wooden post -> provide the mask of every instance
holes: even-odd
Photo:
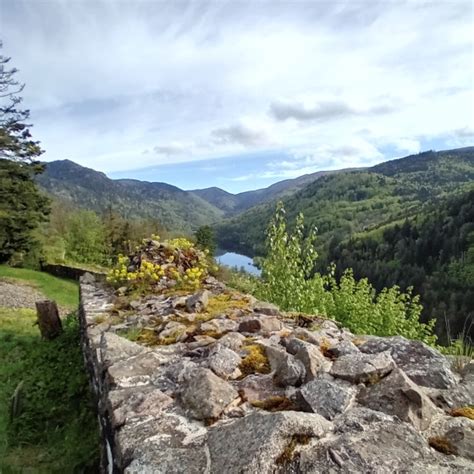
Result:
[[[45,300],[35,302],[37,313],[37,321],[41,334],[44,339],[51,340],[62,334],[62,325],[57,306],[54,301]]]

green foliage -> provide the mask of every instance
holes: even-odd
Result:
[[[6,262],[16,253],[24,253],[32,249],[35,243],[33,232],[41,222],[45,220],[49,211],[48,205],[49,201],[44,195],[39,192],[33,180],[33,175],[39,171],[35,165],[0,159],[0,262]]]
[[[0,158],[30,163],[43,153],[38,142],[33,140],[29,129],[31,125],[26,123],[30,114],[29,110],[23,110],[18,107],[22,100],[19,95],[25,86],[15,79],[15,74],[19,71],[15,68],[9,68],[8,64],[11,58],[0,55]],[[2,42],[0,42],[0,50],[2,47]]]
[[[105,229],[99,217],[92,211],[87,211],[81,210],[71,215],[69,219],[67,233],[65,237],[66,243],[66,258],[79,263],[103,263],[103,259],[105,254]]]
[[[292,233],[288,232],[282,203],[280,203],[267,231],[267,257],[262,260],[262,282],[257,288],[257,295],[279,305],[282,309],[286,310],[325,315],[338,321],[355,333],[385,336],[400,335],[412,339],[418,339],[433,345],[437,338],[432,334],[434,321],[425,324],[418,321],[422,309],[418,296],[413,296],[411,292],[402,293],[398,287],[384,288],[378,295],[367,279],[355,280],[351,270],[345,271],[339,281],[335,277],[334,267],[326,276],[313,271],[317,257],[314,247],[315,232],[311,231],[305,235],[303,216],[299,215]]]
[[[56,277],[46,273],[24,268],[13,268],[6,265],[0,265],[0,278],[11,279],[17,281],[21,281],[29,284],[36,288],[48,298],[56,301],[59,306],[72,310],[77,309],[79,298],[79,290],[77,282]]]
[[[33,324],[36,314],[31,310],[17,310],[0,308],[0,378],[3,382],[0,386],[0,472],[25,472],[33,469],[37,472],[80,472],[84,469],[92,469],[98,458],[99,437],[96,417],[93,411],[79,343],[79,330],[77,318],[72,314],[64,322],[64,333],[53,341],[41,341],[38,330]],[[15,393],[13,406],[11,396]]]
[[[415,292],[421,295],[424,308],[422,315],[423,320],[437,319],[436,331],[449,346],[449,335],[462,333],[466,321],[474,315],[474,190],[439,201],[431,206],[427,206],[425,212],[410,220],[406,219],[385,228],[378,234],[371,233],[361,234],[350,239],[331,245],[325,263],[334,261],[340,269],[353,267],[355,278],[367,277],[377,290],[396,284],[404,290],[413,285]]]
[[[213,229],[208,225],[206,226],[202,226],[198,228],[194,235],[196,242],[196,246],[202,250],[207,250],[212,257],[215,253],[216,247],[215,238]]]

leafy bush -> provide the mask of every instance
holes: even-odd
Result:
[[[335,268],[331,267],[327,275],[322,275],[314,271],[315,263],[318,256],[314,248],[316,229],[306,230],[304,226],[304,218],[302,214],[298,215],[293,232],[288,234],[284,206],[280,203],[267,231],[267,257],[262,260],[262,280],[256,289],[256,296],[275,303],[285,310],[325,315],[340,322],[354,333],[384,336],[400,335],[412,339],[417,339],[433,345],[437,339],[433,332],[435,320],[425,323],[418,321],[423,307],[419,303],[419,297],[413,295],[410,289],[403,294],[398,287],[384,288],[378,295],[367,279],[355,280],[351,269],[346,270],[339,281],[335,278]]]

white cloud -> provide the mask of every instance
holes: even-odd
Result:
[[[357,2],[342,0],[335,2],[221,2],[80,1],[50,0],[46,2],[0,0],[0,24],[5,54],[12,57],[12,64],[20,69],[19,79],[27,83],[24,105],[32,110],[33,133],[47,151],[45,159],[69,158],[83,164],[107,171],[230,156],[238,152],[266,149],[284,150],[296,157],[286,172],[300,173],[326,163],[339,167],[347,163],[366,164],[385,158],[379,150],[388,144],[403,153],[420,149],[423,137],[446,137],[446,143],[467,143],[473,136],[463,130],[474,125],[473,104],[472,34],[473,6],[469,0],[445,1],[383,1]],[[371,132],[360,134],[362,128]]]

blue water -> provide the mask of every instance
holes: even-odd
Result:
[[[220,264],[234,268],[243,269],[247,272],[253,275],[260,276],[261,272],[254,264],[253,266],[253,260],[247,256],[231,252],[227,252],[215,258]]]

